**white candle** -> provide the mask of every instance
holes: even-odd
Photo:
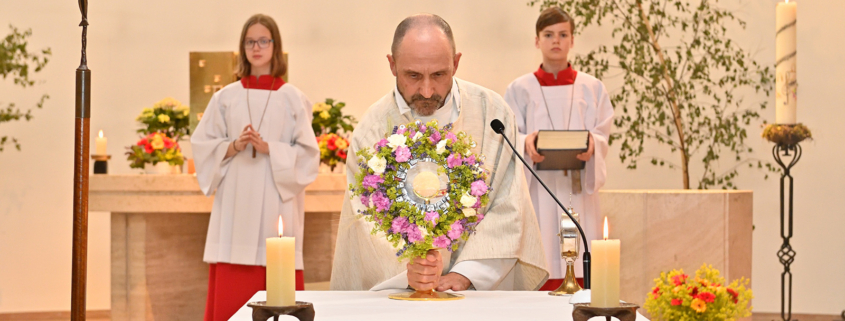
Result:
[[[295,305],[295,237],[282,237],[283,233],[283,223],[280,216],[278,229],[279,237],[266,238],[266,252],[267,262],[266,269],[267,305],[272,306],[291,306]]]
[[[797,70],[796,66],[797,56],[796,40],[797,20],[797,3],[788,1],[786,2],[777,4],[776,9],[776,124],[796,124],[797,91]]]
[[[107,155],[107,140],[108,139],[103,136],[103,132],[101,129],[99,132],[99,136],[100,137],[96,138],[95,144],[96,143],[95,155]]]
[[[604,240],[591,240],[591,253],[592,257],[591,274],[591,306],[598,307],[615,307],[619,306],[620,262],[620,240],[608,240],[608,230],[607,219],[605,216],[604,227]]]

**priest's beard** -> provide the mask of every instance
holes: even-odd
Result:
[[[420,116],[430,116],[445,104],[445,99],[441,96],[437,94],[433,94],[430,98],[426,98],[420,94],[416,94],[411,97],[411,100],[406,102],[413,111]]]

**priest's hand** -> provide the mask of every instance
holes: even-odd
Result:
[[[535,146],[535,142],[538,134],[538,130],[526,136],[525,144],[525,152],[534,163],[539,163],[543,162],[545,157],[537,152]]]
[[[576,158],[582,161],[589,161],[594,153],[594,141],[592,136],[591,133],[588,137],[588,149],[586,152],[576,155]]]
[[[464,276],[458,273],[451,272],[439,278],[441,279],[436,289],[438,291],[447,291],[445,290],[462,291],[466,290],[472,285],[471,281]]]
[[[437,286],[440,281],[443,267],[442,255],[436,250],[429,250],[425,258],[415,258],[407,264],[407,272],[408,284],[416,290],[421,291],[433,290]]]
[[[269,145],[263,140],[258,132],[252,129],[250,124],[250,130],[248,134],[249,136],[249,141],[253,146],[257,152],[265,154],[269,154]]]

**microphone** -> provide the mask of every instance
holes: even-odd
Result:
[[[561,203],[555,195],[539,177],[533,169],[529,166],[504,133],[504,124],[498,119],[494,119],[490,125],[494,132],[501,135],[505,140],[514,153],[531,173],[545,189],[564,212],[569,217],[579,230],[584,246],[583,262],[584,284],[584,289],[590,289],[591,269],[591,256],[585,234],[579,222],[573,218],[571,214]]]

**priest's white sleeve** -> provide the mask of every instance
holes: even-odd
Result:
[[[608,152],[608,143],[614,112],[606,89],[603,83],[599,82],[596,86],[597,96],[594,124],[585,124],[589,130],[593,138],[594,144],[594,154],[586,164],[585,169],[584,191],[589,194],[597,193],[600,188],[605,184],[606,178],[606,167],[605,158]]]
[[[292,129],[291,141],[274,142],[268,141],[272,172],[275,184],[283,202],[288,202],[304,190],[304,188],[315,180],[318,173],[320,151],[312,127],[312,115],[311,104],[305,96],[297,92],[298,95],[290,95],[287,101],[293,122],[285,122],[294,125]]]
[[[517,127],[517,132],[514,143],[516,150],[523,155],[523,157],[529,166],[533,166],[533,160],[525,154],[525,141],[528,134],[527,115],[527,106],[530,100],[529,94],[525,87],[520,85],[522,77],[509,84],[504,97],[506,102],[513,111],[515,120]],[[530,172],[525,172],[527,181],[530,181],[531,176]]]
[[[225,109],[220,102],[219,92],[213,95],[199,123],[191,137],[191,145],[194,157],[198,182],[203,193],[208,196],[212,195],[225,175],[232,158],[225,159],[225,155],[232,140],[228,137],[227,124],[225,117]]]
[[[456,264],[450,271],[460,274],[469,279],[475,289],[483,291],[496,290],[513,290],[513,283],[507,284],[506,280],[516,263],[516,259],[511,258],[509,259],[494,259],[472,260],[463,261]]]

